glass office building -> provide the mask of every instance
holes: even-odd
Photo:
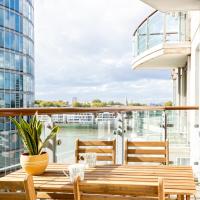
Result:
[[[0,0],[0,107],[5,108],[10,108],[29,107],[33,106],[34,96],[34,23],[33,14],[34,10],[33,5],[33,0]],[[14,127],[8,118],[2,117],[0,119],[0,172],[9,168],[9,166],[15,165],[19,163],[19,159],[20,151],[23,150]]]

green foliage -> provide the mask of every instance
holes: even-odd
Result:
[[[94,107],[103,107],[107,106],[107,103],[105,102],[100,101],[102,100],[96,99],[92,101],[91,106]]]
[[[66,107],[67,106],[67,102],[61,101],[63,100],[55,101],[49,101],[39,100],[35,100],[35,106],[40,107]]]
[[[173,106],[173,105],[172,101],[168,101],[164,103],[164,106]]]
[[[22,117],[20,117],[19,122],[15,119],[10,117],[11,120],[15,125],[18,131],[18,133],[25,147],[29,153],[29,155],[38,155],[42,153],[42,149],[46,147],[47,147],[48,143],[49,140],[54,138],[58,132],[59,131],[59,127],[56,126],[51,129],[51,132],[44,141],[41,140],[42,128],[42,124],[39,120],[38,121],[36,116],[33,116],[28,124],[27,120],[26,122]]]
[[[72,105],[74,107],[83,107],[82,104],[82,103],[75,101],[77,102],[73,102]]]
[[[146,104],[136,103],[130,103],[127,105],[132,106],[146,106]]]

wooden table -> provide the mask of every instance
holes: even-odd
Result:
[[[164,177],[165,190],[166,194],[177,194],[180,200],[186,197],[186,199],[190,199],[190,196],[195,194],[195,184],[191,166],[168,166],[164,165],[154,166],[138,166],[116,165],[105,165],[103,166],[98,166],[94,168],[87,169],[85,172],[85,180],[91,180],[114,181],[147,182],[156,182],[158,177]],[[34,176],[34,183],[36,191],[41,192],[54,192],[69,193],[73,193],[73,187],[69,180],[69,178],[64,175],[63,170],[67,170],[67,165],[61,164],[49,164],[48,168],[46,169],[45,173],[39,176]],[[25,174],[22,170],[18,170],[2,178],[13,179],[23,178]]]

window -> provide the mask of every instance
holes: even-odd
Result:
[[[10,108],[10,94],[9,93],[5,93],[5,106],[6,108]]]
[[[20,107],[23,107],[23,94],[20,94],[19,99],[20,97]]]
[[[12,53],[10,53],[10,67],[11,69],[15,69],[15,55]]]
[[[15,38],[15,34],[11,32],[9,32],[10,43],[10,47],[13,51],[14,50],[16,49],[15,40],[16,42]]]
[[[20,30],[20,16],[15,14],[15,29],[18,33]]]
[[[19,38],[19,49],[21,53],[23,50],[23,37],[21,35]]]
[[[9,27],[9,11],[7,10],[3,11],[5,12],[5,26],[8,27]]]
[[[20,51],[20,43],[19,36],[17,35],[15,35],[15,49],[16,51]]]
[[[11,108],[15,108],[15,94],[11,94]]]
[[[4,0],[0,0],[0,5],[4,5]]]
[[[8,7],[9,7],[9,0],[5,0],[5,6]]]
[[[0,26],[4,26],[4,10],[0,8]]]
[[[20,56],[16,54],[15,55],[15,68],[18,72],[20,69]]]
[[[19,90],[22,91],[23,89],[23,75],[20,75]]]
[[[15,0],[15,10],[18,11],[19,11],[19,0]]]
[[[10,50],[10,36],[9,32],[6,31],[5,34],[5,48],[9,48]]]
[[[4,107],[5,105],[4,97],[4,93],[2,92],[0,92],[0,107]]]
[[[4,47],[4,31],[0,30],[0,47]]]
[[[11,73],[11,78],[10,76],[11,80],[11,90],[15,90],[15,74]]]
[[[3,68],[4,66],[4,51],[0,50],[0,68]]]
[[[4,89],[4,72],[0,71],[0,89]]]
[[[15,1],[17,0],[10,0],[10,7],[11,9],[15,9]]]
[[[15,28],[15,13],[13,12],[9,12],[9,27],[14,30]]]
[[[19,74],[16,74],[16,91],[19,91]]]
[[[10,53],[9,52],[5,52],[4,55],[5,57],[4,62],[5,68],[10,68]]]
[[[5,89],[8,89],[9,91],[10,87],[10,73],[5,73]]]

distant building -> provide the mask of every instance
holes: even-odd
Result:
[[[90,113],[82,113],[78,114],[66,114],[66,122],[68,123],[87,124],[93,124],[95,120],[95,118],[94,114]]]
[[[107,121],[114,122],[116,118],[116,117],[113,113],[105,112],[103,113],[99,113],[96,118],[96,122],[98,123],[99,122],[109,122]]]
[[[33,4],[33,0],[7,0],[3,1],[1,0],[0,3],[0,108],[24,108],[33,106],[34,98],[34,24],[33,15],[34,11]],[[24,150],[15,128],[11,123],[9,119],[5,117],[0,117],[0,153],[0,171],[8,170],[20,162],[19,161],[20,153]]]

